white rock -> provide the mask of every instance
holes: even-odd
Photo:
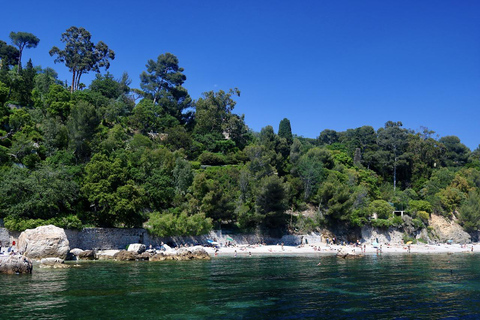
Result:
[[[135,252],[137,253],[141,253],[145,252],[146,248],[147,247],[143,244],[135,243],[137,244],[130,244],[127,251]]]
[[[38,260],[51,257],[55,258],[65,259],[70,249],[69,246],[69,242],[63,229],[52,225],[36,227],[35,229],[28,229],[21,233],[18,239],[18,250],[24,252],[24,255],[30,258]]]

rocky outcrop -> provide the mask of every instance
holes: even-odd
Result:
[[[24,253],[24,255],[32,259],[38,260],[51,257],[56,258],[65,259],[70,249],[69,246],[69,242],[63,229],[52,225],[36,227],[35,229],[28,229],[21,233],[18,240],[18,250]]]
[[[439,242],[445,242],[448,240],[453,240],[454,243],[470,243],[471,239],[470,235],[464,231],[462,227],[457,223],[455,217],[451,220],[448,220],[440,215],[432,214],[429,222],[429,226],[431,227],[433,235],[437,238]]]
[[[139,254],[145,252],[146,250],[146,246],[143,244],[136,243],[134,244],[130,244],[128,247],[127,251],[135,252]]]
[[[78,258],[78,260],[95,260],[95,251],[93,250],[86,250],[79,253]]]
[[[403,237],[403,233],[398,230],[394,228],[390,228],[386,230],[375,228],[367,225],[362,227],[361,232],[361,238],[368,243],[373,243],[378,241],[378,243],[383,243],[398,244],[402,243]]]
[[[197,247],[197,248],[190,249],[186,248],[182,248],[176,251],[166,252],[161,252],[154,255],[148,260],[152,261],[176,260],[182,261],[189,260],[207,260],[211,259],[210,255],[202,248]]]
[[[114,259],[118,261],[134,261],[137,259],[138,253],[131,251],[122,250],[120,251],[114,255]]]
[[[96,252],[96,259],[101,260],[115,260],[115,255],[121,251],[119,250],[104,250]]]
[[[24,256],[18,255],[13,255],[9,256],[0,258],[0,273],[9,274],[19,274],[24,273],[31,274],[33,269],[33,264],[31,260]]]
[[[59,269],[68,268],[69,266],[65,264],[64,265],[64,260],[57,258],[42,258],[40,262],[40,268],[50,268]]]

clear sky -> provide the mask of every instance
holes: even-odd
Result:
[[[170,52],[177,56],[187,78],[185,85],[194,100],[203,92],[238,87],[242,92],[234,112],[245,115],[247,125],[256,131],[271,124],[277,132],[279,123],[285,117],[291,120],[293,134],[314,138],[324,129],[343,130],[369,125],[377,129],[389,120],[403,122],[405,128],[417,130],[423,125],[441,136],[456,135],[472,150],[480,144],[480,4],[478,0],[426,1],[312,0],[308,1],[210,0],[92,1],[5,1],[1,6],[0,39],[9,42],[9,31],[22,31],[34,33],[41,40],[37,49],[25,49],[23,63],[31,57],[35,65],[54,67],[61,79],[70,81],[71,76],[64,65],[54,63],[48,52],[52,46],[63,47],[59,37],[70,26],[83,27],[90,31],[94,42],[103,41],[117,53],[109,71],[118,78],[125,70],[133,80],[132,87],[139,87],[139,77],[148,59],[156,59],[161,53]],[[81,79],[88,85],[93,75]]]

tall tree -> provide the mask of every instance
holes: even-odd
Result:
[[[17,73],[19,73],[21,68],[21,61],[23,50],[26,48],[35,48],[38,44],[40,40],[34,35],[32,33],[22,32],[14,32],[12,31],[9,36],[12,41],[13,44],[18,47],[19,52],[18,61],[18,66]]]
[[[289,147],[293,142],[293,137],[291,127],[290,120],[286,118],[285,118],[280,122],[279,127],[278,136],[282,138],[285,138]]]
[[[384,128],[380,128],[378,132],[378,144],[384,149],[386,157],[386,161],[385,166],[393,166],[393,182],[394,190],[395,192],[397,181],[397,168],[399,164],[399,161],[404,160],[399,157],[403,154],[404,150],[408,143],[407,138],[407,130],[400,128],[403,126],[402,122],[396,122],[388,121]]]
[[[176,56],[170,53],[166,53],[158,56],[157,61],[151,59],[146,63],[147,70],[140,75],[141,84],[140,85],[147,95],[147,97],[153,99],[153,104],[160,103],[163,109],[169,114],[181,121],[183,111],[191,105],[191,99],[186,89],[181,86],[187,78],[183,73],[184,69],[179,66],[179,62]]]
[[[103,68],[108,69],[110,65],[110,60],[115,59],[115,54],[104,42],[100,41],[95,45],[91,40],[91,34],[85,28],[72,26],[62,34],[61,41],[65,43],[65,49],[61,50],[55,46],[48,52],[52,56],[56,55],[55,63],[60,62],[65,63],[72,75],[71,92],[79,88],[80,80],[81,76],[91,71],[98,72]]]

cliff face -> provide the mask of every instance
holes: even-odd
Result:
[[[457,223],[457,219],[455,217],[451,220],[448,220],[441,216],[440,215],[432,214],[429,221],[429,225],[432,229],[432,234],[437,237],[439,242],[445,242],[448,240],[453,240],[454,243],[471,243],[471,236],[463,230],[461,226]]]

